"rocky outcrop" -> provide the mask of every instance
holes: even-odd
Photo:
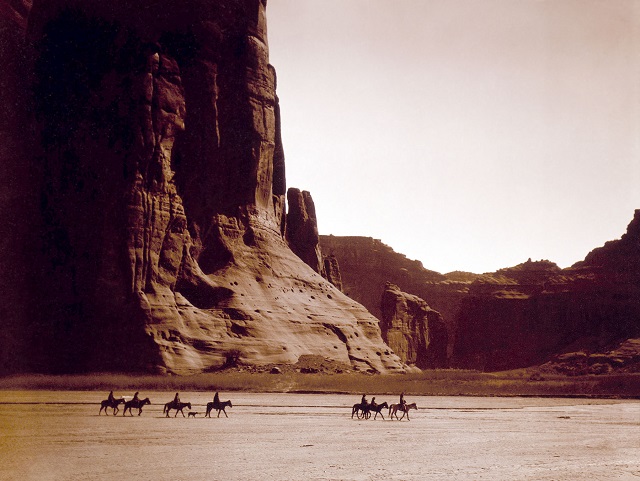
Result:
[[[482,275],[465,273],[437,274],[401,267],[402,256],[396,254],[395,260],[390,259],[390,249],[371,239],[321,236],[321,247],[330,251],[339,259],[346,292],[377,313],[371,293],[384,289],[384,277],[394,278],[400,289],[423,299],[434,309],[441,313],[449,331],[448,354],[452,367],[492,370],[502,370],[541,364],[559,355],[582,352],[586,357],[616,352],[621,345],[636,346],[634,339],[640,338],[640,211],[636,211],[634,218],[621,238],[594,250],[583,260],[570,268],[562,269],[550,261],[527,261],[517,266]],[[624,361],[607,363],[615,369],[627,368],[634,358],[626,347]],[[576,372],[582,372],[581,367],[577,365]]]
[[[286,234],[287,241],[293,252],[316,272],[320,274],[339,290],[343,289],[339,265],[334,255],[323,256],[320,245],[315,207],[311,194],[307,191],[301,191],[295,188],[288,188],[287,195],[289,208],[287,213]]]
[[[343,290],[346,294],[362,303],[368,310],[378,318],[382,317],[380,303],[387,281],[399,286],[403,291],[418,295],[421,286],[430,281],[442,281],[446,280],[445,276],[433,271],[426,270],[420,261],[407,259],[403,254],[394,252],[392,248],[384,244],[379,240],[366,237],[321,235],[320,240],[321,251],[324,255],[335,257],[340,266],[340,271],[342,276]]]
[[[295,188],[289,188],[287,192],[288,207],[286,231],[286,238],[293,252],[316,272],[320,274],[324,274],[324,265],[319,243],[319,238],[315,205],[309,191],[301,191]]]
[[[401,362],[382,341],[377,320],[293,254],[285,239],[285,177],[275,73],[268,60],[265,0],[144,1],[35,0],[26,22],[12,31],[29,52],[21,66],[34,78],[26,90],[34,95],[24,101],[35,114],[24,121],[38,135],[28,151],[21,146],[22,133],[9,126],[2,134],[17,145],[11,165],[21,163],[32,170],[30,189],[38,200],[26,238],[37,239],[31,257],[15,261],[26,275],[17,292],[29,307],[29,315],[15,310],[13,325],[24,343],[13,355],[26,360],[21,369],[60,371],[123,369],[186,373],[217,369],[232,361],[253,365],[295,363],[304,354],[328,358],[361,370],[402,370]],[[24,206],[2,204],[15,219],[27,212]]]
[[[560,373],[568,375],[606,374],[616,372],[640,373],[640,339],[627,339],[611,350],[604,350],[600,352],[577,351],[571,352],[565,352],[552,357],[552,359],[540,366],[539,373]]]
[[[383,339],[405,363],[421,368],[439,368],[447,366],[447,349],[448,339],[447,330],[441,315],[436,311],[430,308],[425,301],[416,296],[401,291],[399,287],[391,283],[387,283],[381,299],[381,307],[382,315],[380,325],[382,332]]]
[[[334,255],[330,255],[328,256],[324,256],[324,268],[325,278],[330,282],[338,289],[342,291],[343,289],[342,279],[338,261]]]

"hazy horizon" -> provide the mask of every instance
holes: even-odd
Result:
[[[373,236],[409,258],[420,260],[426,268],[442,272],[457,270],[488,272],[532,260],[549,259],[564,268],[582,259],[591,250],[621,236],[640,203],[640,3],[634,0],[520,0],[268,0],[267,11],[270,59],[277,72],[288,186],[310,191],[316,206],[320,234]]]

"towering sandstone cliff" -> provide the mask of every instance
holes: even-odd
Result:
[[[303,354],[317,355],[348,363],[357,369],[382,371],[403,369],[399,358],[383,343],[377,321],[364,307],[347,297],[293,253],[286,240],[285,175],[275,72],[268,59],[265,0],[141,0],[35,0],[32,7],[28,2],[9,2],[12,8],[2,10],[3,38],[9,38],[14,65],[3,73],[3,82],[12,88],[15,110],[2,126],[7,171],[17,178],[1,201],[5,218],[14,219],[20,227],[2,247],[5,293],[12,305],[5,306],[2,371],[25,369],[61,371],[96,369],[138,369],[179,373],[198,372],[219,368],[232,358],[248,364],[294,363]]]

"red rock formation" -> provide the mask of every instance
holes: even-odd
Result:
[[[334,285],[338,289],[342,291],[343,287],[340,269],[337,259],[333,254],[328,256],[324,256],[324,271],[326,279]]]
[[[265,0],[150,1],[35,0],[27,23],[34,64],[25,63],[34,73],[33,89],[38,142],[30,155],[19,149],[16,159],[36,168],[40,217],[29,227],[40,243],[25,267],[33,286],[22,286],[36,316],[26,332],[30,369],[60,371],[96,369],[138,369],[188,373],[220,368],[230,357],[248,364],[295,363],[302,354],[325,357],[363,369],[381,371],[403,369],[399,359],[383,344],[376,319],[307,266],[290,250],[284,238],[285,180],[274,69],[268,63]],[[9,128],[7,137],[18,138],[19,133]]]
[[[319,245],[319,238],[315,208],[311,195],[308,191],[301,191],[295,188],[289,188],[287,193],[288,207],[286,231],[286,238],[293,252],[299,257],[317,273],[324,274],[324,265],[322,256]]]
[[[320,239],[320,247],[323,254],[329,256],[333,255],[339,263],[342,276],[343,290],[346,294],[362,303],[368,310],[378,318],[382,316],[380,301],[387,282],[398,285],[403,291],[416,294],[425,282],[446,280],[444,276],[436,272],[425,269],[421,262],[408,259],[402,254],[394,252],[392,248],[384,244],[379,240],[365,237],[322,235]]]
[[[526,262],[517,266],[482,275],[455,273],[440,276],[403,267],[404,258],[372,239],[321,236],[321,247],[331,252],[339,259],[346,292],[376,313],[373,294],[383,288],[385,276],[393,279],[400,289],[424,299],[443,316],[449,332],[448,353],[453,367],[493,370],[509,369],[540,364],[560,353],[584,352],[586,356],[617,351],[619,345],[637,346],[633,339],[640,338],[640,211],[636,211],[635,216],[622,238],[592,251],[583,261],[567,269],[562,269],[548,261]],[[635,362],[634,356],[624,355],[624,361],[608,363],[616,369],[626,369]],[[576,367],[576,372],[586,372]]]
[[[447,366],[447,349],[448,339],[447,330],[440,313],[430,308],[424,300],[418,297],[401,291],[399,287],[391,283],[387,283],[381,299],[381,307],[382,315],[380,325],[382,332],[383,339],[405,363],[421,368],[438,368]]]

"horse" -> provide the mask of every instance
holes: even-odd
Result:
[[[406,415],[408,420],[410,420],[409,415],[409,410],[413,409],[417,410],[417,406],[416,403],[406,404],[405,405],[399,404],[391,404],[389,407],[389,415],[392,420],[395,414],[396,419],[401,420]],[[397,415],[397,411],[402,411],[403,414],[399,419]]]
[[[191,411],[191,403],[189,402],[185,403],[181,402],[170,401],[164,405],[163,413],[166,413],[166,417],[169,417],[169,413],[171,409],[176,409],[175,418],[179,412],[185,417],[183,410],[187,406]]]
[[[369,416],[370,418],[371,412],[375,412],[374,419],[374,421],[379,413],[384,421],[384,417],[382,413],[382,409],[388,408],[388,406],[387,402],[383,402],[382,404],[369,405],[368,415],[367,420]]]
[[[99,416],[104,408],[105,414],[106,415],[107,415],[107,411],[105,410],[109,407],[113,409],[113,415],[115,416],[119,410],[118,405],[125,402],[125,398],[121,398],[119,399],[115,399],[111,400],[107,399],[102,401],[101,403],[101,407],[99,412]]]
[[[217,417],[219,417],[222,411],[228,419],[228,416],[225,409],[228,405],[228,407],[233,407],[231,401],[227,399],[227,401],[215,403],[216,402],[211,402],[207,403],[205,417],[211,417],[210,412],[214,409],[218,411]]]
[[[362,418],[367,419],[368,418],[370,405],[369,404],[365,402],[366,403],[358,403],[353,405],[352,410],[352,417],[351,415],[352,419],[354,415],[355,414],[359,420],[362,416]]]
[[[142,407],[147,404],[151,404],[148,397],[142,400],[137,399],[133,399],[124,403],[123,417],[126,413],[128,409],[131,416],[133,416],[132,412],[132,408],[139,408],[138,416],[140,416],[142,412]]]

